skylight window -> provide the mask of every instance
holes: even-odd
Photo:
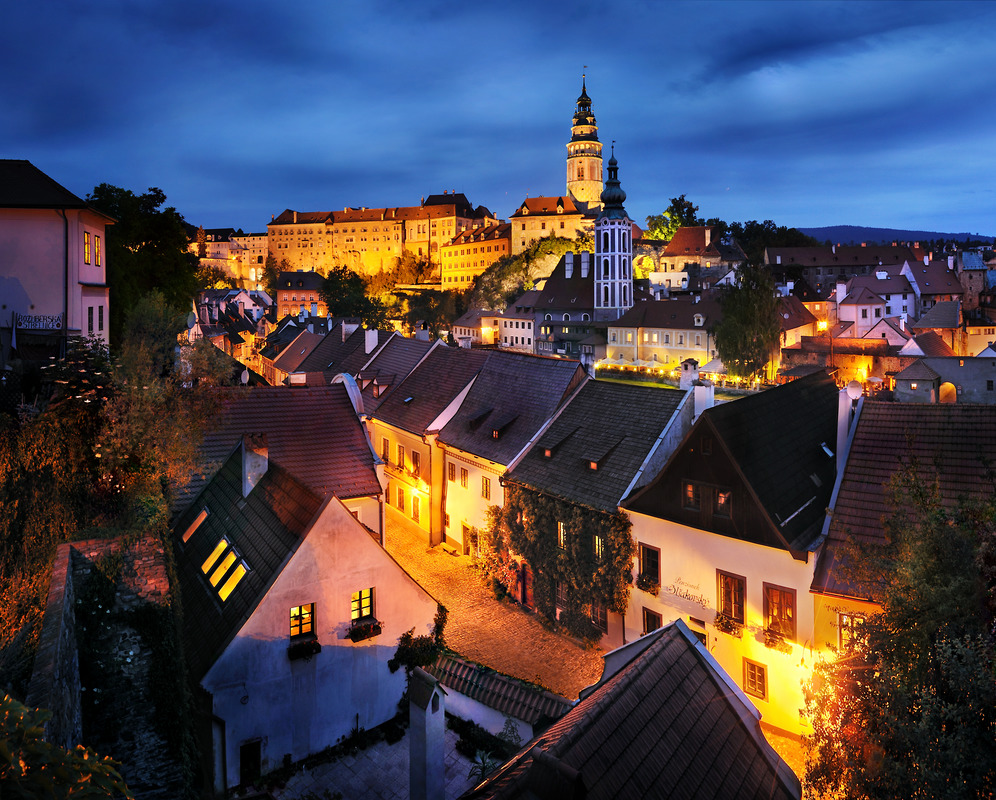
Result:
[[[182,541],[186,543],[207,517],[209,512],[205,506],[200,512],[182,536]]]
[[[212,587],[216,587],[221,584],[218,594],[222,601],[226,600],[248,571],[248,567],[227,539],[223,536],[201,567],[203,573],[208,576],[208,580]]]

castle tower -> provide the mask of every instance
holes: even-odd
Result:
[[[600,196],[603,188],[601,145],[597,136],[597,124],[591,110],[591,101],[586,92],[585,80],[583,76],[582,92],[577,101],[576,109],[573,119],[571,140],[567,145],[568,152],[566,192],[580,209],[593,211],[601,208]]]
[[[595,223],[595,262],[594,266],[595,302],[594,321],[615,321],[633,305],[632,238],[632,223],[623,206],[626,196],[618,179],[618,168],[613,146],[612,154],[608,163],[608,178],[600,198],[603,207]]]

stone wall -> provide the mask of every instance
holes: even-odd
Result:
[[[82,734],[82,717],[80,699],[80,682],[75,622],[75,603],[74,576],[71,568],[72,544],[62,544],[57,548],[39,643],[26,701],[26,705],[50,710],[54,714],[44,728],[47,741],[68,749],[80,742]]]

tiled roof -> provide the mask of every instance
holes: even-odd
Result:
[[[779,298],[779,308],[780,326],[783,331],[789,331],[797,328],[816,323],[816,318],[797,296],[790,295]]]
[[[854,292],[861,288],[867,289],[875,294],[882,296],[890,294],[912,293],[913,289],[907,277],[900,272],[901,264],[887,269],[876,270],[874,274],[857,276],[851,278],[847,285],[848,292]],[[885,277],[881,278],[877,275],[884,272]]]
[[[594,255],[588,252],[589,264],[586,277],[582,277],[579,254],[574,254],[572,277],[566,278],[565,258],[562,257],[546,281],[536,300],[535,307],[538,310],[554,309],[570,311],[592,310],[594,306]]]
[[[59,184],[28,161],[17,159],[0,159],[0,208],[75,208],[80,209],[87,208],[86,202]]]
[[[816,566],[813,591],[831,594],[860,597],[862,593],[847,583],[840,570],[846,549],[845,544],[849,535],[864,543],[885,543],[883,517],[889,513],[886,488],[889,480],[899,468],[915,459],[925,482],[937,482],[943,505],[954,508],[959,497],[987,497],[993,493],[987,464],[996,450],[996,405],[894,403],[864,400],[832,516],[827,539]]]
[[[566,398],[585,379],[585,371],[578,361],[506,352],[492,351],[460,408],[439,433],[440,441],[459,449],[504,465],[509,464]]]
[[[185,652],[193,677],[200,680],[247,620],[276,578],[282,566],[303,540],[322,502],[322,498],[297,481],[271,459],[267,471],[244,501],[242,497],[242,447],[241,443],[184,514],[177,519],[172,529],[177,545],[176,566],[184,608],[182,633]],[[249,570],[225,601],[221,601],[216,588],[210,585],[200,568],[224,536]],[[179,540],[205,507],[208,515],[185,544]]]
[[[280,273],[275,290],[291,291],[295,290],[318,291],[322,288],[325,280],[322,275],[313,271],[284,271]]]
[[[325,338],[320,335],[304,330],[289,344],[288,344],[274,361],[274,366],[283,372],[290,373],[295,372],[306,357]]]
[[[295,387],[262,387],[225,392],[212,429],[206,432],[200,451],[202,470],[192,475],[190,484],[182,492],[186,501],[201,488],[245,434],[266,433],[268,440],[269,456],[319,495],[334,494],[341,499],[378,495],[381,490],[365,430],[355,414],[344,384],[317,388]]]
[[[561,718],[572,706],[571,701],[560,696],[452,655],[439,655],[436,662],[425,669],[445,686],[504,714],[533,725],[544,719],[553,720]]]
[[[290,209],[286,209],[268,224],[270,225],[295,224],[324,224],[332,221],[332,212],[295,212]]]
[[[895,380],[918,380],[931,381],[935,380],[939,377],[938,373],[925,364],[922,359],[918,359],[895,375]]]
[[[946,261],[932,261],[927,264],[910,262],[909,266],[922,295],[945,294],[962,295],[963,289],[956,273],[948,269]]]
[[[463,798],[625,800],[652,798],[787,800],[801,797],[800,782],[763,737],[758,713],[680,620],[614,652],[623,656],[626,647],[633,653],[626,664],[476,788],[464,793]]]
[[[839,301],[839,305],[861,305],[884,304],[884,299],[867,287],[859,286],[852,291],[846,294],[843,300]]]
[[[959,301],[940,301],[936,303],[915,323],[911,323],[911,327],[917,330],[936,329],[949,329],[961,327],[961,310]]]
[[[600,510],[614,513],[638,470],[686,394],[680,391],[590,380],[584,385],[520,461],[505,476],[505,480]],[[603,458],[594,471],[590,467],[590,461]],[[549,448],[551,457],[544,455]]]
[[[511,223],[495,223],[482,226],[469,228],[459,232],[450,242],[450,246],[454,246],[471,243],[477,241],[487,241],[510,238],[511,232]]]
[[[329,378],[339,373],[355,375],[360,369],[391,336],[389,331],[377,330],[377,342],[372,352],[366,353],[366,331],[361,325],[343,338],[344,327],[340,321],[314,348],[297,367],[296,372],[323,373]]]
[[[390,391],[378,408],[375,416],[377,420],[416,434],[422,434],[436,417],[479,372],[487,357],[487,352],[468,349],[436,346],[426,357],[404,380]]]
[[[696,315],[701,314],[704,318],[703,325],[699,326],[705,332],[722,319],[720,304],[715,300],[705,299],[695,302],[693,298],[686,296],[680,296],[666,300],[650,300],[636,304],[615,321],[608,323],[609,327],[620,328],[651,328],[688,330],[696,328],[694,321]]]
[[[931,330],[919,334],[914,337],[916,343],[925,356],[935,357],[954,356],[955,354],[949,345],[935,331]]]
[[[404,380],[433,345],[428,342],[407,338],[395,333],[390,338],[383,348],[362,365],[357,375],[366,414],[373,414],[386,397],[386,389]],[[377,397],[373,396],[377,387]]]
[[[711,237],[715,229],[713,226],[685,226],[679,228],[663,250],[663,257],[678,257],[686,255],[706,256],[716,258],[720,258],[720,253]],[[710,242],[706,243],[707,231],[710,236]]]
[[[839,246],[835,247],[817,246],[789,247],[768,247],[765,251],[765,259],[767,264],[775,267],[778,257],[782,258],[779,266],[799,265],[803,267],[872,267],[894,265],[917,262],[920,251],[904,246],[874,245],[869,247],[859,246]]]
[[[540,196],[541,197],[526,198],[516,211],[509,218],[517,218],[532,215],[545,215],[558,214],[558,209],[561,209],[560,214],[581,216],[582,212],[577,208],[573,200],[569,196],[555,197]]]
[[[823,447],[835,452],[838,391],[834,381],[822,371],[762,392],[709,408],[703,412],[687,441],[701,428],[709,426],[777,531],[779,538],[796,550],[807,549],[820,531],[833,487],[836,461]],[[657,477],[625,503],[626,508],[652,516],[666,515],[667,496],[657,488],[666,478],[670,462]],[[772,538],[759,531],[759,539]]]

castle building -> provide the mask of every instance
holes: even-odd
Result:
[[[582,93],[578,98],[573,119],[571,140],[566,144],[568,152],[566,193],[580,209],[588,211],[598,211],[602,205],[601,197],[603,186],[601,144],[598,139],[596,121],[591,109],[591,99],[587,96],[585,81],[583,77]]]
[[[595,222],[594,321],[615,321],[633,305],[632,241],[633,223],[628,217],[623,204],[626,198],[618,179],[618,166],[613,152],[608,165],[609,177],[600,197],[602,209]]]

